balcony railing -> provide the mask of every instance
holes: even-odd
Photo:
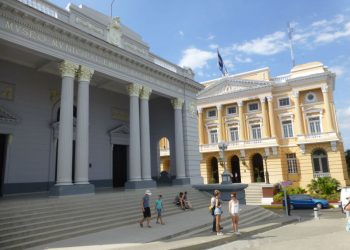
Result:
[[[270,147],[277,146],[277,142],[275,138],[269,138],[265,139],[254,140],[240,141],[235,141],[227,142],[227,150],[236,150],[254,148]],[[200,145],[200,151],[201,153],[210,152],[214,152],[219,151],[218,144],[219,143],[216,143],[212,144],[206,144]]]
[[[18,0],[18,1],[23,3],[48,15],[53,17],[58,18],[58,13],[56,9],[50,6],[43,1],[39,0]]]
[[[314,173],[314,178],[331,177],[331,176],[329,172],[316,172],[318,173]]]
[[[299,135],[298,138],[298,142],[301,143],[311,143],[327,141],[332,141],[339,140],[337,133],[333,132],[325,132],[327,133],[322,133],[303,135]]]
[[[287,74],[283,75],[271,78],[271,82],[272,81],[278,84],[284,83],[289,79],[290,79],[291,74]]]

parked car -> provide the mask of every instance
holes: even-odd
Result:
[[[289,195],[290,199],[290,207],[291,209],[298,208],[312,208],[316,207],[320,209],[327,208],[329,207],[329,204],[327,200],[314,198],[309,195],[303,194],[299,194],[295,195]],[[283,206],[285,206],[285,203],[283,199]]]
[[[344,187],[341,189],[340,198],[341,204],[341,208],[344,209],[344,206],[350,201],[346,198],[350,197],[350,187]]]

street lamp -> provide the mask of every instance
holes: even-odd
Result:
[[[226,166],[225,162],[224,153],[227,148],[227,144],[224,142],[220,142],[218,145],[220,152],[220,164],[223,166],[224,170],[222,174],[222,183],[220,184],[229,184],[233,183],[231,181],[230,175],[226,170]]]
[[[269,175],[267,165],[267,160],[268,156],[265,152],[263,155],[263,157],[265,164],[265,182],[266,184],[270,184],[269,179]]]

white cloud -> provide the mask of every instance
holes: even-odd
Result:
[[[236,55],[235,57],[235,61],[239,62],[240,63],[248,63],[252,62],[252,59],[248,57],[244,58],[239,55]]]
[[[250,41],[245,42],[241,44],[234,44],[233,47],[234,50],[246,53],[247,54],[270,55],[276,54],[286,49],[288,45],[285,38],[286,36],[285,32],[277,31],[277,32],[267,35],[261,38],[254,39]]]
[[[214,35],[210,34],[209,35],[207,38],[207,40],[212,40],[216,37]]]
[[[344,67],[340,66],[331,66],[333,67],[329,67],[329,69],[330,71],[335,73],[337,76],[338,77],[342,76],[345,72],[345,71]]]
[[[340,30],[332,32],[325,32],[321,33],[316,36],[315,41],[317,43],[327,43],[332,42],[340,38],[346,37],[350,37],[350,22],[348,22],[343,27],[342,26]]]
[[[225,60],[224,61],[225,67],[228,69],[233,69],[235,66],[233,62],[229,59]]]
[[[337,116],[339,123],[339,127],[342,129],[350,129],[350,107],[349,107],[342,109],[338,109],[337,112]]]
[[[220,46],[217,44],[211,44],[208,46],[209,48],[214,50],[215,48],[215,50]]]
[[[207,66],[208,66],[208,61],[215,58],[216,57],[216,53],[209,51],[202,50],[195,48],[188,48],[182,52],[182,57],[179,63],[180,66],[184,67],[189,67],[193,69],[193,70],[197,69],[201,69]]]
[[[178,33],[180,37],[184,37],[185,34],[184,33],[182,30],[179,30]]]

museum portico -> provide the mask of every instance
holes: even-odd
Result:
[[[193,80],[192,70],[179,67],[151,53],[147,44],[135,33],[123,25],[117,17],[113,19],[84,6],[69,5],[65,11],[46,1],[0,1],[0,153],[3,160],[0,167],[1,187],[0,194],[7,194],[50,190],[52,195],[94,192],[94,186],[141,188],[155,186],[160,172],[158,141],[165,136],[169,140],[171,165],[169,174],[173,184],[201,183],[202,179],[198,168],[199,160],[196,114],[196,93],[202,89],[201,85]]]

